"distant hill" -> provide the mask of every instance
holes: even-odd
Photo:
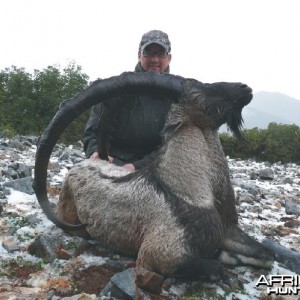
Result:
[[[274,122],[282,124],[295,124],[300,127],[300,101],[296,99],[280,93],[272,92],[266,92],[262,91],[254,94],[253,98],[250,104],[243,109],[244,128],[249,129],[256,127],[263,129],[267,128],[270,122]],[[226,126],[221,126],[220,132],[227,131]]]

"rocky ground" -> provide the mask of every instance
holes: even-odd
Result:
[[[0,299],[132,299],[138,294],[143,299],[269,299],[262,294],[264,289],[255,286],[261,274],[300,274],[300,166],[295,164],[278,164],[259,163],[250,160],[246,161],[228,159],[232,181],[236,194],[240,225],[246,232],[260,241],[275,242],[283,246],[279,251],[271,271],[255,269],[249,267],[225,268],[228,279],[224,282],[213,283],[202,281],[192,281],[184,279],[163,278],[157,274],[138,269],[139,274],[134,274],[135,258],[124,257],[105,248],[99,243],[69,236],[52,224],[43,214],[32,189],[33,169],[36,149],[37,137],[16,137],[9,139],[0,134],[0,253],[1,257],[0,270]],[[65,174],[73,165],[84,159],[81,142],[68,147],[60,144],[55,147],[48,170],[48,193],[54,209],[57,201],[60,185]],[[146,294],[140,289],[137,294],[133,282],[134,276],[140,280],[140,286],[145,286]],[[285,299],[300,299],[293,295]]]

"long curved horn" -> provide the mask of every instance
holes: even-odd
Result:
[[[65,230],[77,230],[82,228],[86,225],[71,225],[59,220],[50,205],[47,193],[47,170],[50,157],[54,147],[61,135],[70,123],[84,111],[96,104],[112,98],[127,95],[142,95],[146,94],[157,95],[167,95],[177,99],[182,91],[181,85],[184,78],[177,76],[168,74],[144,73],[124,72],[120,76],[116,76],[106,79],[96,81],[80,94],[69,100],[63,102],[60,108],[46,129],[40,140],[36,154],[34,180],[33,187],[35,191],[38,201],[47,217],[57,226]]]

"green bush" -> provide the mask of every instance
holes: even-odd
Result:
[[[3,135],[4,137],[9,138],[10,138],[16,135],[16,133],[12,127],[8,125],[0,125],[0,131]]]
[[[273,163],[280,161],[283,163],[293,162],[300,163],[300,129],[297,125],[293,125],[270,123],[267,129],[260,129],[256,128],[243,130],[243,133],[247,141],[245,142],[239,142],[234,137],[227,133],[221,133],[220,138],[225,154],[232,158],[250,159],[254,159],[258,161],[266,161]]]
[[[23,135],[41,135],[57,111],[62,101],[69,99],[78,94],[88,86],[88,76],[82,72],[81,67],[72,62],[67,67],[62,69],[58,66],[49,66],[42,70],[34,70],[33,74],[26,72],[24,68],[13,67],[0,71],[0,128],[6,128],[15,133]],[[83,131],[87,118],[87,114],[74,122],[66,131],[63,136],[62,140],[71,143],[82,139]]]

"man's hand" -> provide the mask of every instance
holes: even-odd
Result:
[[[124,163],[123,168],[124,168],[131,171],[135,171],[135,168],[133,164],[129,163],[125,164]]]
[[[92,159],[100,159],[99,154],[98,152],[94,152],[90,157]]]
[[[133,164],[129,163],[125,164],[122,167],[130,171],[135,171],[135,168]],[[99,154],[98,152],[94,152],[90,157],[92,159],[100,159]],[[108,161],[111,163],[113,163],[113,157],[109,156],[108,157]]]
[[[98,152],[94,152],[90,157],[92,159],[100,159],[99,154]],[[113,157],[109,156],[108,155],[108,160],[111,164],[113,160]]]

